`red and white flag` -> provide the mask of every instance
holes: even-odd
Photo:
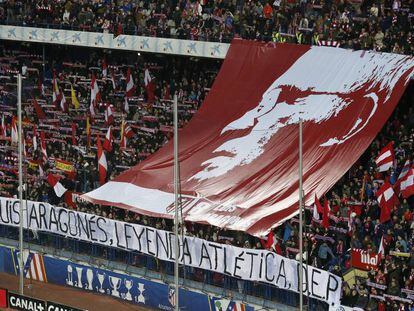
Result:
[[[56,76],[55,72],[53,75],[52,84],[52,95],[53,103],[57,108],[60,104],[60,91]]]
[[[45,135],[43,131],[40,132],[41,147],[42,159],[43,163],[47,162],[48,160],[46,145]]]
[[[126,138],[130,139],[135,136],[135,133],[132,128],[128,123],[125,123],[125,130],[124,128]]]
[[[281,254],[281,250],[280,246],[277,241],[277,240],[274,236],[273,230],[272,232],[271,230],[267,237],[267,240],[263,243],[262,241],[263,246],[267,249],[269,249],[273,250],[278,254],[280,255]]]
[[[128,68],[126,79],[126,97],[130,97],[134,95],[135,89],[135,87],[133,79],[130,68]]]
[[[97,104],[100,103],[101,99],[99,87],[95,76],[96,75],[92,74],[91,84],[90,87],[91,91],[90,108],[90,112],[92,117],[96,116],[95,115],[95,110],[94,110]]]
[[[107,168],[108,170],[107,163],[105,153],[102,148],[99,136],[97,136],[97,150],[98,164],[99,176],[99,180],[101,185],[105,184],[106,180]]]
[[[58,178],[52,174],[47,175],[47,179],[48,183],[52,186],[55,192],[56,196],[60,198],[67,190],[64,186],[60,183]]]
[[[397,179],[397,180],[394,185],[394,189],[396,192],[401,194],[400,191],[401,182],[405,179],[406,175],[410,172],[411,168],[411,165],[409,160],[406,160],[406,161]]]
[[[148,103],[152,104],[153,103],[155,99],[155,95],[154,93],[155,89],[155,85],[148,69],[145,69],[144,76],[144,83],[147,95],[147,99]]]
[[[391,185],[387,180],[376,193],[377,199],[379,205],[381,210],[380,217],[380,222],[382,223],[386,222],[390,220],[391,212],[392,208],[398,203],[398,199]]]
[[[65,95],[64,94],[62,90],[60,90],[60,107],[63,112],[68,112],[68,106]]]
[[[107,65],[105,57],[102,61],[102,77],[105,78],[107,77],[107,70],[108,66]]]
[[[400,184],[400,193],[403,198],[407,198],[413,195],[414,195],[414,166],[413,166],[406,175],[403,179]]]
[[[381,150],[379,155],[375,161],[379,172],[383,172],[388,171],[392,166],[393,168],[394,160],[394,152],[393,143],[391,142],[388,144],[383,148]]]
[[[91,86],[91,103],[95,104],[94,105],[98,104],[101,100],[99,87],[97,81],[97,80],[94,74],[92,74],[91,83],[90,88]]]
[[[319,199],[317,198],[316,193],[314,198],[313,213],[313,219],[317,221],[321,220],[320,219],[319,214],[322,214],[324,210],[324,209],[320,203]]]
[[[16,117],[14,116],[12,117],[11,130],[11,143],[13,144],[17,144],[18,142],[18,131]]]
[[[381,254],[381,257],[385,256],[384,241],[384,237],[382,236],[379,247],[378,252],[378,254]]]
[[[109,126],[104,140],[103,147],[106,151],[111,152],[112,150],[112,142],[113,140],[111,126]]]
[[[113,105],[107,103],[104,115],[105,119],[106,126],[107,125],[112,125],[114,122]]]
[[[399,175],[397,180],[401,180],[404,179],[404,178],[409,172],[411,168],[411,165],[409,160],[406,160],[406,161]]]
[[[329,203],[327,199],[325,199],[323,210],[322,225],[325,229],[329,228],[329,218],[330,210]]]

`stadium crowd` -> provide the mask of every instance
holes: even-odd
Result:
[[[172,135],[171,94],[178,93],[180,126],[184,125],[198,109],[210,87],[220,66],[219,61],[131,54],[119,52],[84,50],[73,56],[66,47],[50,47],[46,64],[36,45],[19,46],[11,44],[0,49],[0,99],[2,139],[0,145],[1,196],[15,196],[17,192],[16,146],[12,142],[12,117],[16,114],[15,73],[23,66],[27,71],[23,84],[24,124],[26,160],[25,167],[26,197],[112,218],[172,230],[171,221],[134,214],[112,207],[94,205],[76,200],[77,194],[92,190],[100,184],[97,166],[97,135],[103,143],[111,125],[113,138],[111,151],[106,151],[108,165],[107,180],[138,163],[164,145]],[[389,220],[382,223],[380,209],[375,194],[385,179],[395,186],[407,159],[412,166],[413,160],[414,118],[412,102],[414,87],[411,82],[396,111],[363,156],[324,198],[320,198],[322,205],[329,201],[331,209],[327,228],[319,219],[323,213],[315,214],[311,205],[306,210],[305,259],[308,263],[341,275],[353,266],[351,258],[352,249],[363,249],[373,254],[379,252],[381,241],[385,252],[378,265],[367,272],[367,278],[357,278],[355,284],[343,283],[343,304],[367,310],[411,310],[414,293],[414,224],[413,219],[414,197],[402,198],[396,188],[399,199],[393,209]],[[309,20],[306,28],[320,29],[320,38],[339,39],[325,35],[333,34],[331,16],[341,16],[347,8],[354,7],[351,30],[339,28],[338,32],[350,35],[351,47],[376,49],[413,54],[410,32],[398,29],[411,25],[410,16],[404,5],[386,2],[379,5],[363,1],[361,5],[326,2],[322,4],[299,3],[279,3],[275,1],[268,11],[269,23],[259,26],[264,18],[258,10],[269,6],[254,2],[247,3],[248,9],[237,4],[208,2],[202,6],[202,14],[191,16],[187,7],[200,4],[177,3],[181,22],[187,30],[192,28],[189,22],[204,18],[204,14],[212,14],[218,33],[248,37],[240,25],[235,23],[237,10],[246,14],[241,20],[252,14],[253,30],[264,36],[266,25],[277,22],[288,33],[294,22],[287,22],[286,15],[304,24],[303,15]],[[241,233],[205,225],[185,223],[185,233],[202,238],[249,248],[269,248],[287,257],[298,258],[298,219],[294,218],[271,233],[276,242],[271,245],[266,241]],[[80,12],[96,12],[101,8],[103,16],[97,14],[88,19],[92,28],[97,27],[95,19],[105,18],[105,6],[115,5],[110,1],[96,1],[96,5],[79,9],[78,1],[60,1],[53,7],[52,14],[32,14],[33,21],[25,20],[27,24],[45,22],[59,24],[64,22],[60,14],[62,9],[79,14],[69,13],[68,26],[78,25]],[[269,299],[277,299],[296,305],[295,296],[266,294],[267,285],[225,279],[224,275],[188,268],[189,275],[196,280],[222,286],[226,285],[249,294],[262,295]],[[116,13],[110,14],[110,21],[120,19],[122,25],[128,17],[150,11],[147,18],[129,21],[137,34],[155,23],[156,33],[161,25],[158,14],[167,8],[167,4],[151,4],[142,2],[135,6],[118,2]],[[10,22],[18,20],[33,8],[33,4],[19,1],[2,1],[3,18]],[[388,171],[379,173],[375,161],[381,149],[391,141],[395,143],[396,165]],[[384,31],[381,49],[376,44],[380,41],[370,40],[363,46],[364,36],[371,37],[373,33],[371,22],[378,22],[380,32],[387,18],[405,16],[408,24],[392,22]],[[93,119],[87,117],[90,110],[91,95],[90,86],[95,76],[99,87],[101,99],[94,108],[96,115]],[[48,174],[56,176],[68,191],[62,197],[58,197],[47,179]],[[59,93],[64,95],[68,108],[61,109],[62,99],[53,105],[54,81],[57,81]],[[125,146],[121,148],[122,133],[129,126],[132,131]],[[167,264],[154,260],[152,269],[168,270]],[[370,26],[362,30],[355,25],[364,24],[362,12],[371,14],[366,18]],[[216,18],[219,10],[224,20],[233,15],[231,27]],[[130,72],[134,83],[133,93],[126,96]],[[138,254],[131,258],[131,264],[139,265],[143,262]],[[313,310],[324,309],[326,305],[313,301]],[[41,132],[44,136],[46,160],[41,145]],[[322,20],[311,13],[324,12]],[[47,7],[49,1],[40,1],[37,5]],[[146,70],[150,77],[151,88],[145,76]],[[107,249],[102,251],[101,256],[109,256]],[[354,32],[365,35],[354,39]],[[114,120],[108,117],[109,106]],[[271,37],[259,37],[268,41]],[[401,50],[393,50],[397,44]],[[408,7],[412,10],[413,0]]]
[[[23,104],[25,127],[26,150],[29,158],[28,177],[33,176],[43,155],[40,150],[40,140],[38,150],[33,150],[33,131],[38,134],[43,133],[45,137],[47,157],[49,161],[43,168],[47,174],[49,167],[54,171],[55,160],[66,160],[77,173],[75,177],[67,174],[71,178],[66,178],[61,182],[73,191],[84,192],[95,188],[100,184],[94,159],[96,151],[96,137],[100,135],[102,143],[110,125],[112,131],[113,149],[107,152],[109,178],[134,165],[155,151],[166,142],[172,131],[172,94],[178,93],[179,103],[180,126],[184,125],[198,108],[215,76],[218,62],[200,62],[196,59],[177,58],[175,62],[166,63],[163,57],[156,62],[148,62],[138,55],[132,60],[130,55],[120,59],[120,63],[130,63],[131,68],[112,62],[112,57],[119,60],[120,55],[106,54],[104,59],[102,55],[83,53],[89,57],[83,63],[77,54],[76,60],[72,60],[66,49],[54,48],[43,77],[43,64],[38,55],[4,48],[1,57],[0,70],[2,82],[1,95],[3,109],[3,123],[8,125],[7,133],[10,140],[12,114],[16,115],[16,108],[11,106],[16,100],[14,91],[16,83],[13,77],[20,66],[27,66],[28,74],[23,82],[23,93],[26,100]],[[95,105],[96,115],[88,119],[90,96],[91,76],[96,76],[100,91],[101,100]],[[58,86],[67,101],[66,111],[58,110],[50,101],[54,75]],[[133,73],[134,93],[125,101],[126,76],[129,71]],[[151,105],[144,83],[144,68],[151,72],[152,78]],[[2,151],[6,153],[4,165],[13,166],[16,160],[14,149],[5,147]],[[119,148],[122,120],[130,131],[125,148]],[[109,63],[106,79],[102,75],[102,67],[105,62]],[[105,114],[110,110],[113,117],[105,121]],[[35,196],[41,196],[43,192],[35,187],[30,191],[39,191]],[[88,136],[86,132],[87,123],[91,124]],[[79,102],[79,108],[74,107],[73,100]],[[10,169],[8,173],[13,175],[14,171]]]
[[[108,32],[118,35],[125,34],[209,41],[229,42],[235,37],[257,40],[306,44],[340,45],[347,48],[362,49],[372,49],[403,54],[413,54],[414,49],[413,34],[414,12],[414,1],[386,0],[379,1],[365,0],[307,1],[279,0],[269,1],[170,1],[122,1],[100,0],[91,2],[78,0],[38,0],[34,1],[4,0],[0,2],[0,23],[52,28],[77,29],[85,31]]]
[[[27,158],[25,174],[27,197],[33,200],[47,202],[99,215],[168,230],[172,229],[172,221],[138,215],[111,207],[103,207],[75,200],[76,194],[86,192],[100,185],[97,171],[96,136],[100,136],[103,142],[109,126],[105,120],[108,103],[112,104],[114,120],[111,126],[114,138],[111,151],[107,153],[109,179],[142,160],[162,146],[171,136],[171,94],[178,92],[180,99],[180,126],[184,125],[199,107],[215,76],[219,64],[213,61],[178,58],[171,62],[164,63],[164,58],[153,60],[136,55],[127,59],[119,55],[92,53],[82,60],[82,53],[76,57],[68,56],[64,48],[55,47],[51,54],[43,76],[43,63],[37,54],[29,54],[31,47],[19,50],[12,46],[3,48],[0,59],[2,127],[3,133],[1,144],[1,196],[15,196],[17,192],[16,146],[11,143],[12,117],[15,113],[14,75],[20,66],[26,66],[28,73],[24,82],[24,111],[25,149]],[[349,249],[362,249],[377,253],[383,235],[385,255],[376,269],[368,272],[369,282],[362,280],[351,286],[344,282],[343,303],[361,308],[386,310],[400,304],[408,304],[409,294],[402,289],[414,290],[414,262],[411,255],[414,250],[413,198],[401,199],[388,222],[380,223],[380,211],[375,195],[383,179],[395,184],[406,160],[412,161],[414,119],[412,101],[414,88],[412,82],[398,107],[381,133],[362,157],[325,198],[331,207],[329,228],[325,228],[313,213],[313,206],[306,210],[305,258],[309,264],[330,270],[339,275],[352,266]],[[185,228],[186,234],[202,238],[249,248],[259,248],[268,247],[267,242],[238,232],[233,232],[210,226],[188,223]],[[282,255],[297,259],[298,247],[298,221],[295,217],[273,232],[276,244],[269,246]],[[395,168],[386,173],[378,173],[375,161],[380,149],[390,141],[394,141],[397,162]],[[102,99],[91,127],[90,143],[87,132],[87,116],[90,100],[90,85],[92,76],[97,77]],[[70,108],[65,112],[51,104],[53,74],[57,80]],[[132,78],[136,86],[134,93],[129,99],[129,112],[125,111],[124,99],[128,69],[126,63],[131,65]],[[58,197],[46,177],[50,173],[59,177],[61,182],[68,190],[64,196]],[[120,147],[122,121],[132,128],[133,134],[127,142],[126,148]],[[37,141],[42,131],[45,135],[47,161],[44,163],[40,143],[34,148],[33,135],[37,132]],[[259,292],[260,284],[247,285],[240,281],[233,284],[237,290],[253,293]],[[144,80],[144,68],[150,69],[154,84],[153,95],[149,96]],[[192,277],[199,281],[206,281],[207,274],[201,269],[190,269]],[[225,280],[223,275],[212,274],[210,282],[221,286]],[[80,107],[74,107],[72,89]],[[108,64],[107,77],[103,74],[104,62]],[[140,264],[138,255],[132,259],[132,264]],[[47,118],[35,108],[34,99]],[[157,262],[153,268],[162,269],[162,264]],[[56,164],[62,160],[69,167]],[[63,57],[63,62],[56,61]]]

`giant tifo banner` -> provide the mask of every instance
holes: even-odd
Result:
[[[179,134],[179,150],[181,193],[183,197],[183,213],[185,220],[206,223],[235,230],[246,231],[254,235],[261,236],[298,212],[298,146],[299,120],[303,120],[303,182],[306,204],[312,204],[315,194],[320,197],[335,184],[367,148],[393,111],[413,72],[414,58],[409,56],[325,47],[266,43],[234,39],[219,73],[204,103],[189,123]],[[173,172],[173,145],[172,141],[151,157],[95,190],[86,194],[85,198],[93,202],[121,207],[148,215],[171,218],[174,213]]]
[[[26,251],[24,255],[25,276],[29,277],[30,267],[37,264],[32,262],[37,258],[41,259],[41,267],[45,274],[45,278],[41,280],[35,277],[30,276],[33,280],[73,287],[79,289],[111,296],[135,304],[144,305],[151,308],[166,310],[173,310],[176,302],[175,290],[164,283],[153,280],[141,278],[121,271],[114,271],[95,267],[85,263],[73,262],[66,259],[49,255],[45,255],[32,251]],[[243,303],[218,297],[209,296],[203,293],[181,288],[178,296],[180,309],[192,311],[254,311],[253,307]],[[15,249],[6,247],[0,246],[0,272],[4,272],[19,275],[18,258],[19,251]],[[64,309],[50,309],[53,310],[66,310]],[[220,309],[219,306],[226,306]]]
[[[46,203],[27,201],[27,213],[23,213],[23,226],[32,230],[39,230],[89,242],[131,251],[135,251],[168,261],[174,261],[176,256],[175,247],[175,235],[171,232],[160,230],[150,227],[118,221],[94,215],[56,207]],[[298,262],[266,250],[247,249],[216,243],[193,237],[183,236],[179,240],[178,256],[180,263],[193,267],[204,269],[224,274],[239,279],[262,282],[274,285],[279,288],[299,292],[299,278],[300,266]],[[310,266],[304,266],[304,276],[303,289],[310,297],[326,301],[330,303],[339,304],[341,289],[341,278],[326,271]],[[0,224],[18,226],[20,221],[19,206],[19,201],[15,199],[0,198]],[[39,264],[34,267],[32,274],[36,275],[42,271],[40,259],[38,259]],[[24,204],[26,210],[26,200]]]

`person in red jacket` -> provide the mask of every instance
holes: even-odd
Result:
[[[263,13],[264,17],[268,19],[271,18],[273,11],[273,9],[271,5],[267,2],[265,6],[263,8]]]

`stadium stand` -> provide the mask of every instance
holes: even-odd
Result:
[[[103,32],[109,32],[116,35],[124,34],[208,41],[230,42],[232,38],[237,37],[255,40],[341,46],[346,48],[363,49],[371,49],[396,53],[413,54],[413,29],[414,5],[412,1],[337,1],[286,1],[276,0],[272,3],[264,1],[171,1],[95,1],[91,3],[83,1],[62,1],[44,0],[28,1],[3,1],[0,5],[0,22],[4,24]]]
[[[217,61],[177,58],[168,63],[163,57],[156,57],[96,52],[89,54],[86,50],[74,56],[66,53],[65,47],[53,47],[45,67],[34,47],[9,44],[1,50],[1,90],[3,138],[1,142],[2,196],[14,197],[17,192],[16,163],[16,147],[11,146],[13,105],[15,101],[13,75],[21,65],[26,65],[28,74],[24,82],[24,111],[26,150],[28,160],[26,173],[28,198],[51,203],[115,219],[152,226],[159,229],[173,230],[171,221],[143,216],[115,208],[98,206],[76,200],[76,195],[93,189],[100,185],[96,167],[96,135],[103,141],[109,125],[105,118],[110,101],[114,117],[112,125],[113,135],[112,151],[108,153],[108,179],[138,162],[154,152],[167,141],[171,134],[171,94],[176,91],[181,95],[180,118],[183,126],[198,108],[209,89],[219,66]],[[370,309],[393,308],[404,303],[413,287],[412,277],[413,273],[411,254],[413,249],[412,230],[413,197],[401,198],[401,203],[394,205],[389,221],[382,223],[380,210],[375,195],[384,179],[395,185],[407,160],[412,163],[414,125],[412,101],[414,89],[412,82],[397,109],[380,134],[361,158],[323,200],[321,206],[328,202],[331,208],[327,227],[323,221],[324,210],[316,216],[311,206],[306,211],[306,233],[304,257],[308,263],[341,276],[352,267],[351,250],[364,250],[372,254],[377,253],[383,236],[384,258],[379,265],[368,272],[369,280],[351,285],[344,282],[343,304]],[[291,258],[298,258],[298,220],[294,217],[272,233],[275,242],[271,243],[240,233],[200,224],[186,223],[186,234],[209,240],[250,248],[272,248],[275,252]],[[158,261],[145,256],[97,246],[90,248],[87,244],[33,232],[29,238],[35,242],[87,252],[113,260],[119,260],[172,274],[172,263]],[[297,305],[297,294],[287,293],[270,286],[232,279],[226,276],[194,268],[186,268],[186,275],[193,280],[235,289],[241,292],[278,300],[286,304]],[[90,105],[90,87],[92,75],[96,77],[101,90],[102,106],[97,108],[95,120],[91,127],[89,148],[88,143],[86,112]],[[388,172],[378,173],[375,162],[380,149],[390,141],[394,142],[397,165]],[[54,74],[70,108],[68,113],[50,104]],[[125,112],[125,94],[128,69],[124,64],[130,64],[136,91],[129,98],[129,113]],[[39,168],[43,155],[40,148],[33,150],[33,131],[37,134],[37,144],[41,144],[41,132],[45,135],[47,162],[40,173]],[[60,182],[68,191],[59,199],[47,178],[49,173],[60,176]],[[125,148],[120,147],[120,129],[123,121],[134,131]],[[150,70],[155,86],[150,97],[144,81],[145,70]],[[16,231],[2,225],[4,235],[16,238]],[[324,307],[324,303],[311,300],[311,306],[316,309]],[[72,88],[80,108],[73,105]],[[109,65],[104,78],[103,64]],[[112,76],[116,78],[113,89]]]

